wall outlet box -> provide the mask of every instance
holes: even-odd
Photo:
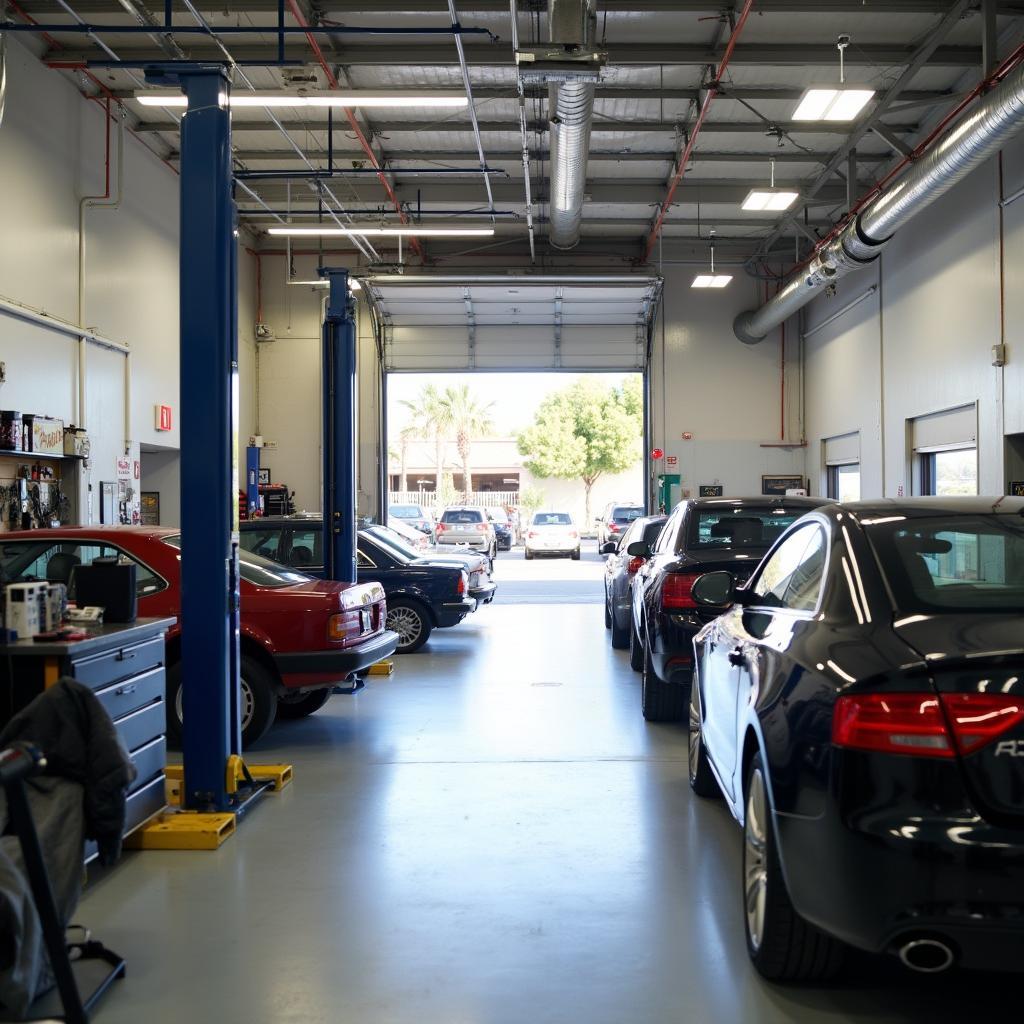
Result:
[[[257,341],[275,341],[275,334],[269,324],[263,323],[255,323],[255,337]]]
[[[1007,360],[1007,346],[1003,344],[992,345],[992,365],[996,367],[1001,367],[1005,365]]]

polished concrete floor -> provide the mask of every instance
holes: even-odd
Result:
[[[763,984],[748,966],[742,938],[738,832],[721,806],[692,799],[686,780],[685,731],[643,724],[636,680],[623,653],[610,651],[600,615],[600,566],[592,555],[579,565],[593,584],[591,603],[497,603],[433,638],[421,654],[400,659],[397,671],[353,698],[337,696],[312,719],[277,726],[250,759],[294,763],[295,785],[259,805],[218,853],[135,853],[89,889],[77,917],[129,960],[129,974],[95,1015],[99,1024],[180,1023],[409,1024],[738,1024],[800,1021],[933,1022],[963,1019],[999,999],[1017,1006],[1015,983],[956,974],[937,981],[908,976],[886,961],[858,957],[840,983],[828,988],[780,988]],[[559,578],[559,562],[532,562],[528,571],[499,558],[499,579]]]

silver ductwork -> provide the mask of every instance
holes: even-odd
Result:
[[[549,83],[550,194],[549,201],[549,241],[555,248],[572,249],[579,240],[594,106],[595,86],[592,81],[568,79]],[[596,0],[548,0],[548,20],[551,45],[563,48],[566,52],[592,50],[596,23]]]
[[[780,293],[760,308],[739,314],[734,323],[735,335],[744,343],[754,345],[815,297],[823,287],[872,262],[898,230],[951,189],[976,168],[998,152],[1024,127],[1024,62],[981,100],[976,110],[959,121],[928,153],[915,162],[889,189],[851,220],[838,236],[826,245]]]

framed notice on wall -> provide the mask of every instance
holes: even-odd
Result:
[[[807,484],[801,474],[785,474],[781,475],[762,475],[762,495],[777,495],[784,496],[788,490],[806,488]]]
[[[148,526],[160,526],[160,497],[159,492],[141,492],[140,496],[141,500],[141,524]]]
[[[1010,480],[1008,486],[1007,494],[1011,496],[1024,497],[1024,480]]]
[[[258,485],[270,485],[271,481],[271,470],[265,466],[258,469]]]
[[[723,485],[719,484],[703,484],[699,486],[698,493],[700,498],[711,497],[721,497],[723,494]]]

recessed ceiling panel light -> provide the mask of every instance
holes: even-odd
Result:
[[[753,212],[770,211],[774,212],[788,210],[799,197],[798,193],[787,189],[765,188],[755,188],[748,194],[741,207],[744,211]]]
[[[276,91],[235,92],[230,98],[230,106],[240,108],[282,107],[287,108],[347,107],[466,107],[469,99],[463,92],[435,92],[395,91],[391,92],[321,91],[303,93]],[[148,90],[135,93],[135,99],[143,106],[187,108],[187,99],[184,94],[173,90]]]
[[[709,274],[702,274],[696,276],[693,280],[691,287],[694,288],[707,288],[712,287],[712,283],[715,277]]]
[[[805,92],[793,115],[793,121],[821,121],[846,122],[854,120],[875,95],[875,90],[865,88],[840,86],[838,87],[812,87]]]

